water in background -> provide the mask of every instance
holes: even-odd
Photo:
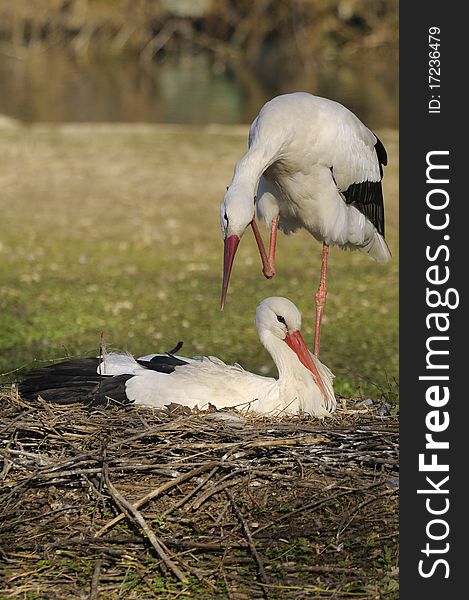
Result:
[[[208,55],[198,54],[146,65],[119,57],[78,61],[61,50],[28,52],[22,56],[0,55],[0,113],[27,122],[143,122],[199,124],[215,123],[228,124],[251,122],[263,103],[277,94],[293,91],[307,91],[339,101],[347,106],[372,128],[397,127],[398,86],[397,61],[375,62],[371,54],[352,57],[341,63],[330,63],[319,69],[313,81],[299,75],[295,81],[295,87],[282,87],[281,77],[266,77],[277,84],[263,84],[254,75],[244,72],[233,73],[213,64]]]

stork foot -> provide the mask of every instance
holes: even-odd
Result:
[[[265,278],[269,279],[273,278],[276,274],[275,265],[269,262],[263,266],[263,273],[265,277]]]

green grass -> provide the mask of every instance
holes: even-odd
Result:
[[[303,313],[303,334],[311,347],[314,328],[314,298],[320,270],[320,244],[304,232],[288,237],[279,235],[277,275],[271,282],[263,278],[254,241],[248,233],[240,244],[225,312],[218,311],[222,264],[222,245],[219,228],[219,205],[235,163],[245,150],[247,127],[194,128],[178,126],[39,126],[3,129],[0,141],[3,168],[0,174],[2,235],[0,242],[0,372],[3,380],[18,378],[22,371],[11,372],[32,362],[98,353],[101,331],[109,348],[138,353],[169,350],[179,340],[184,340],[183,354],[214,354],[229,362],[240,361],[246,369],[275,374],[271,359],[259,344],[253,322],[255,307],[267,295],[285,295],[295,302]],[[328,289],[320,358],[336,373],[335,392],[347,396],[363,395],[395,401],[397,394],[398,362],[397,134],[392,131],[380,131],[390,157],[384,180],[387,236],[394,258],[385,265],[376,264],[364,254],[331,250]]]

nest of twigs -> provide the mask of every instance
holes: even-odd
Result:
[[[370,598],[397,597],[397,550],[398,432],[395,417],[381,416],[377,406],[347,400],[333,418],[322,421],[308,418],[258,418],[236,415],[167,413],[146,409],[109,407],[98,409],[25,402],[13,392],[1,397],[2,460],[0,506],[1,598],[233,598]]]

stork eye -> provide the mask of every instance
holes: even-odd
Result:
[[[277,315],[277,320],[281,323],[283,323],[286,327],[286,322],[283,316],[279,315]]]
[[[224,216],[225,217],[223,217],[226,223],[227,225],[229,221],[228,218],[228,217],[225,211]]]

